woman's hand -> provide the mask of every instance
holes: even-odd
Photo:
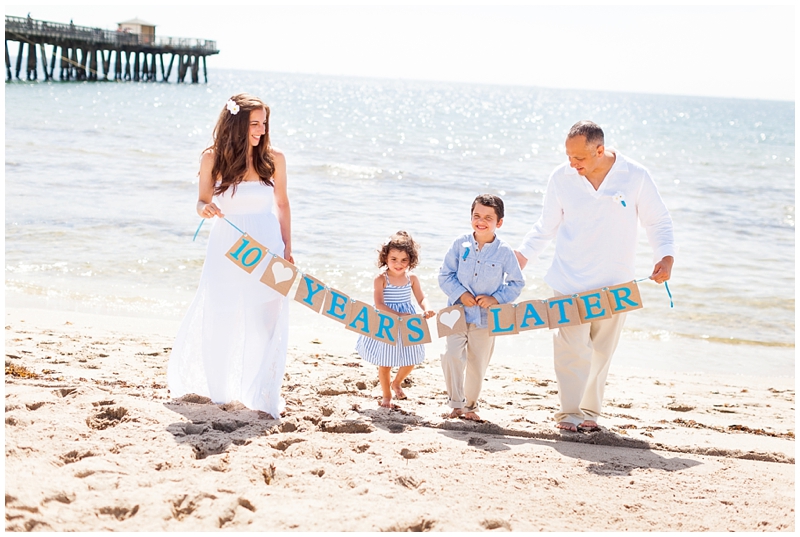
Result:
[[[224,215],[218,207],[213,203],[205,203],[201,201],[198,204],[197,211],[200,216],[204,218],[212,218],[216,216],[220,218],[224,218]]]
[[[294,264],[294,260],[289,247],[285,247],[284,254],[283,258],[290,263]]]

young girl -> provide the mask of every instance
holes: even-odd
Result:
[[[412,292],[423,311],[426,320],[436,314],[429,307],[425,296],[420,287],[419,279],[409,271],[417,266],[419,259],[417,243],[404,231],[399,231],[385,244],[378,251],[379,255],[378,264],[379,268],[387,267],[374,280],[374,298],[375,308],[381,311],[401,316],[412,315],[416,313],[411,300]],[[356,349],[362,358],[378,367],[382,394],[381,407],[393,408],[392,393],[399,400],[407,399],[400,384],[410,373],[415,365],[422,363],[425,355],[424,345],[404,347],[398,337],[396,345],[390,345],[365,336],[359,336]],[[399,367],[396,377],[391,381],[391,367]]]

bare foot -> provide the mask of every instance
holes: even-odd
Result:
[[[556,428],[572,432],[577,432],[578,430],[576,425],[570,422],[567,422],[563,421],[556,424]]]
[[[483,421],[476,412],[471,412],[471,411],[466,413],[463,416],[464,419],[474,421],[479,421],[477,422]]]
[[[392,383],[391,388],[393,391],[395,395],[395,399],[402,400],[406,400],[407,398],[399,383],[398,384]]]
[[[579,427],[582,428],[592,430],[599,430],[599,426],[598,426],[597,422],[596,422],[592,420],[584,420],[580,425]]]
[[[463,410],[459,408],[455,408],[457,409],[453,409],[451,413],[447,416],[450,419],[458,418],[463,415]]]
[[[396,406],[391,403],[391,397],[383,397],[379,403],[379,407],[390,408],[390,409]]]

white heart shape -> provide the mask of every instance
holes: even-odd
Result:
[[[275,262],[272,267],[272,270],[275,282],[276,285],[289,280],[294,276],[294,272],[291,268],[287,267],[280,262]]]
[[[439,319],[440,322],[445,325],[452,329],[461,316],[461,312],[456,309],[440,314]]]

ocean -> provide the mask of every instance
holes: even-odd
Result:
[[[422,245],[421,263],[416,271],[435,310],[446,306],[436,278],[443,255],[456,237],[470,230],[469,207],[477,193],[498,193],[506,202],[506,217],[499,236],[516,247],[538,217],[549,172],[566,160],[563,143],[568,128],[579,119],[591,119],[605,128],[607,145],[647,166],[673,216],[678,253],[670,286],[676,307],[670,308],[665,288],[648,281],[640,283],[645,309],[629,314],[623,339],[631,342],[623,360],[644,367],[712,373],[794,376],[795,103],[783,102],[342,77],[212,69],[205,84],[12,82],[5,85],[5,242],[6,304],[118,315],[181,319],[191,299],[201,272],[209,224],[192,240],[200,219],[195,212],[199,155],[210,143],[215,119],[229,96],[246,90],[271,105],[271,142],[287,155],[295,261],[300,269],[359,300],[371,301],[378,246],[395,231],[405,229]],[[519,301],[550,296],[542,278],[553,255],[552,244],[539,261],[525,270],[526,287]],[[637,260],[637,278],[650,275],[652,253],[642,230]],[[550,337],[545,329],[509,337],[541,343]]]

